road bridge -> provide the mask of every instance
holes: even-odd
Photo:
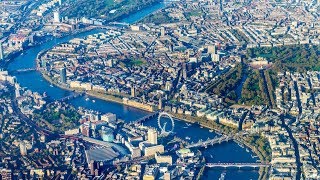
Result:
[[[250,167],[254,168],[261,167],[267,167],[271,165],[270,163],[206,163],[206,167],[212,168],[217,167],[224,167],[222,168],[235,167],[239,168],[246,167]]]
[[[157,111],[153,113],[145,116],[133,122],[135,124],[140,124],[146,121],[147,120],[151,119],[159,115],[159,113],[161,112]]]
[[[39,69],[35,68],[27,68],[23,69],[20,69],[9,72],[11,73],[23,73],[36,71]]]

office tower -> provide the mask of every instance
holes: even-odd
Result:
[[[66,69],[64,66],[62,69],[61,67],[60,74],[60,82],[65,84],[66,82]]]
[[[132,85],[131,88],[131,97],[135,97],[136,95],[136,89],[134,85]]]
[[[208,53],[212,54],[216,54],[217,53],[216,50],[216,46],[214,45],[212,46],[208,46],[207,51],[208,49]]]
[[[19,98],[21,94],[20,93],[20,88],[19,84],[16,83],[15,86],[15,94],[16,98]]]
[[[162,27],[161,26],[160,31],[161,36],[165,36],[165,29],[166,28]]]
[[[213,62],[217,62],[220,61],[220,55],[218,54],[211,54],[211,59]]]
[[[4,54],[3,49],[2,42],[0,42],[0,60],[3,60],[4,58]]]
[[[159,104],[158,109],[160,109],[160,111],[163,107],[163,103],[162,98],[161,96],[159,99]]]
[[[186,81],[187,78],[187,64],[185,63],[182,64],[182,69],[183,77]]]
[[[58,23],[60,23],[60,15],[59,11],[55,11],[54,14],[54,18],[53,22]]]
[[[150,129],[152,128],[148,129],[148,134],[147,132],[148,137],[148,141],[150,144],[157,145],[157,131],[154,129]]]
[[[95,161],[91,160],[89,164],[90,173],[91,175],[95,175]]]
[[[173,52],[174,49],[173,44],[170,44],[169,47],[170,52]]]
[[[20,143],[20,152],[22,156],[28,155],[27,154],[27,152],[26,145],[22,140]]]
[[[171,91],[172,85],[171,81],[166,81],[165,88],[166,91]]]

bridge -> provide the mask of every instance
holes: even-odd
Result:
[[[20,69],[12,71],[11,74],[12,72],[15,73],[20,73],[31,72],[39,70],[36,68],[26,68],[24,69]]]
[[[70,95],[57,100],[58,101],[62,102],[65,101],[79,97],[84,95],[84,93],[74,93]]]
[[[206,163],[206,167],[212,168],[217,167],[221,167],[226,168],[231,167],[235,167],[239,168],[244,167],[250,167],[254,168],[261,167],[267,167],[271,165],[270,163]]]
[[[54,103],[58,101],[58,102],[62,102],[70,100],[84,95],[86,93],[72,93],[71,95],[67,96],[61,98],[56,100],[49,103],[47,104],[49,105]]]
[[[43,70],[43,68],[27,68],[23,69],[19,69],[11,71],[9,72],[12,73],[24,73],[28,72],[39,71]]]
[[[186,148],[201,147],[206,147],[210,145],[219,144],[223,142],[226,142],[233,139],[231,136],[220,136],[222,137],[212,138],[214,139],[209,139],[205,141],[199,141],[199,142],[187,145]]]
[[[157,115],[161,112],[157,111],[153,113],[143,117],[133,122],[135,124],[140,124],[146,121],[147,120],[151,119],[157,116]]]
[[[108,24],[113,25],[127,26],[131,26],[130,25],[129,23],[119,22],[111,22]]]

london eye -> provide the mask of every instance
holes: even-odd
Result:
[[[159,112],[158,121],[158,127],[160,128],[161,132],[161,134],[167,135],[173,133],[174,127],[174,121],[170,114],[169,114],[165,112],[161,112],[160,114]],[[167,126],[169,122],[170,124],[171,122],[171,126]]]

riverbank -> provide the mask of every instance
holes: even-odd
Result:
[[[45,41],[36,42],[35,44],[29,45],[25,47],[22,49],[16,51],[10,52],[0,64],[0,67],[4,69],[7,69],[9,65],[13,60],[21,55],[27,50],[34,47],[42,45],[56,38],[61,39],[69,36],[73,36],[91,31],[96,30],[102,30],[106,28],[105,26],[100,26],[102,27],[96,26],[87,26],[89,27],[73,31],[69,33],[65,33],[62,35],[58,37],[53,36],[44,40]],[[39,54],[44,52],[47,50],[44,50],[39,53]]]
[[[102,93],[97,91],[92,90],[90,91],[86,91],[82,89],[72,88],[65,86],[53,80],[47,75],[44,72],[40,71],[41,74],[44,79],[53,85],[62,89],[72,92],[85,93],[87,96],[97,98],[102,100],[109,101],[117,103],[131,107],[145,111],[150,112],[154,112],[156,109],[147,104],[140,103],[132,100],[124,100],[124,98],[129,98],[126,96],[117,96],[113,94]]]

